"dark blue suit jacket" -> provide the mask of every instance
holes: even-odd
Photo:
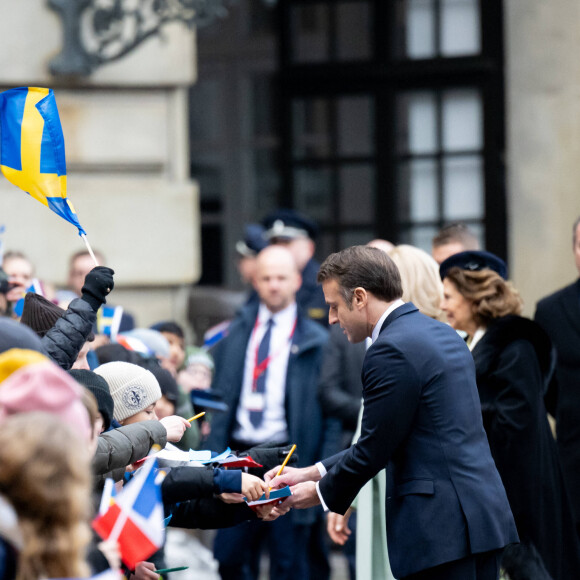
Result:
[[[484,430],[472,356],[463,341],[451,327],[421,315],[413,304],[409,303],[398,308],[387,317],[377,340],[367,351],[362,372],[364,408],[361,437],[350,449],[323,462],[329,471],[320,483],[320,491],[330,511],[344,513],[351,504],[361,487],[381,469],[387,468],[386,508],[388,545],[391,568],[396,577],[402,577],[473,554],[501,548],[519,540],[504,488],[492,458]]]

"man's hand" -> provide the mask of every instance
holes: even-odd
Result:
[[[318,481],[320,478],[320,474],[316,466],[312,466],[301,468],[285,467],[281,475],[277,476],[280,466],[278,466],[268,471],[264,476],[264,481],[273,489],[277,489],[288,485],[292,486],[302,482],[311,481]]]
[[[344,516],[333,512],[328,512],[327,523],[327,531],[332,541],[341,546],[345,544],[352,532],[348,526],[348,523],[352,510],[349,508]]]
[[[167,440],[171,442],[177,442],[181,440],[186,429],[191,427],[191,425],[185,418],[178,416],[174,415],[161,419],[160,421],[166,429],[167,433]]]
[[[241,484],[242,494],[246,497],[248,501],[257,501],[263,494],[263,493],[268,491],[268,487],[264,481],[253,475],[246,473],[242,473],[242,480]]]
[[[320,500],[316,488],[316,483],[313,481],[307,481],[305,482],[299,483],[291,487],[292,495],[286,500],[291,503],[290,507],[298,509],[304,509],[315,506],[320,504]]]
[[[81,298],[91,306],[94,312],[97,312],[102,304],[106,303],[106,297],[112,290],[114,286],[114,282],[113,277],[114,271],[110,268],[102,266],[97,266],[88,273],[85,278],[84,284],[81,290]]]

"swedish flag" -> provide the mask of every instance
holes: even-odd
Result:
[[[12,183],[77,227],[80,235],[86,234],[79,222],[73,206],[67,198],[66,163],[64,137],[54,95],[52,89],[32,87],[20,87],[0,93],[0,168],[5,177]]]

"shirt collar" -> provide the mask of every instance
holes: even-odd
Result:
[[[484,335],[486,331],[486,328],[480,327],[475,331],[475,332],[471,340],[472,341],[467,342],[468,347],[470,351],[472,351],[476,345],[481,339]]]
[[[272,313],[263,303],[260,303],[258,314],[258,322],[260,325],[265,324],[272,318],[275,324],[279,326],[286,324],[293,324],[297,314],[297,305],[295,301],[284,309],[276,313]]]
[[[374,327],[371,336],[372,344],[376,341],[378,337],[383,324],[389,314],[399,307],[403,305],[404,301],[401,299],[397,299],[390,305],[380,318],[377,323]]]

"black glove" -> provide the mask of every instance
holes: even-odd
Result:
[[[114,271],[110,268],[102,266],[97,266],[90,271],[85,278],[85,281],[81,291],[81,298],[87,302],[96,313],[101,305],[106,303],[106,296],[110,293],[114,286],[114,282],[113,277]]]
[[[281,447],[271,447],[267,444],[261,445],[251,448],[244,452],[238,454],[239,457],[249,456],[264,467],[260,468],[249,468],[248,472],[253,475],[263,478],[264,474],[272,468],[282,464],[291,448],[291,446]],[[296,464],[298,460],[298,454],[295,452],[289,460],[288,465]]]

